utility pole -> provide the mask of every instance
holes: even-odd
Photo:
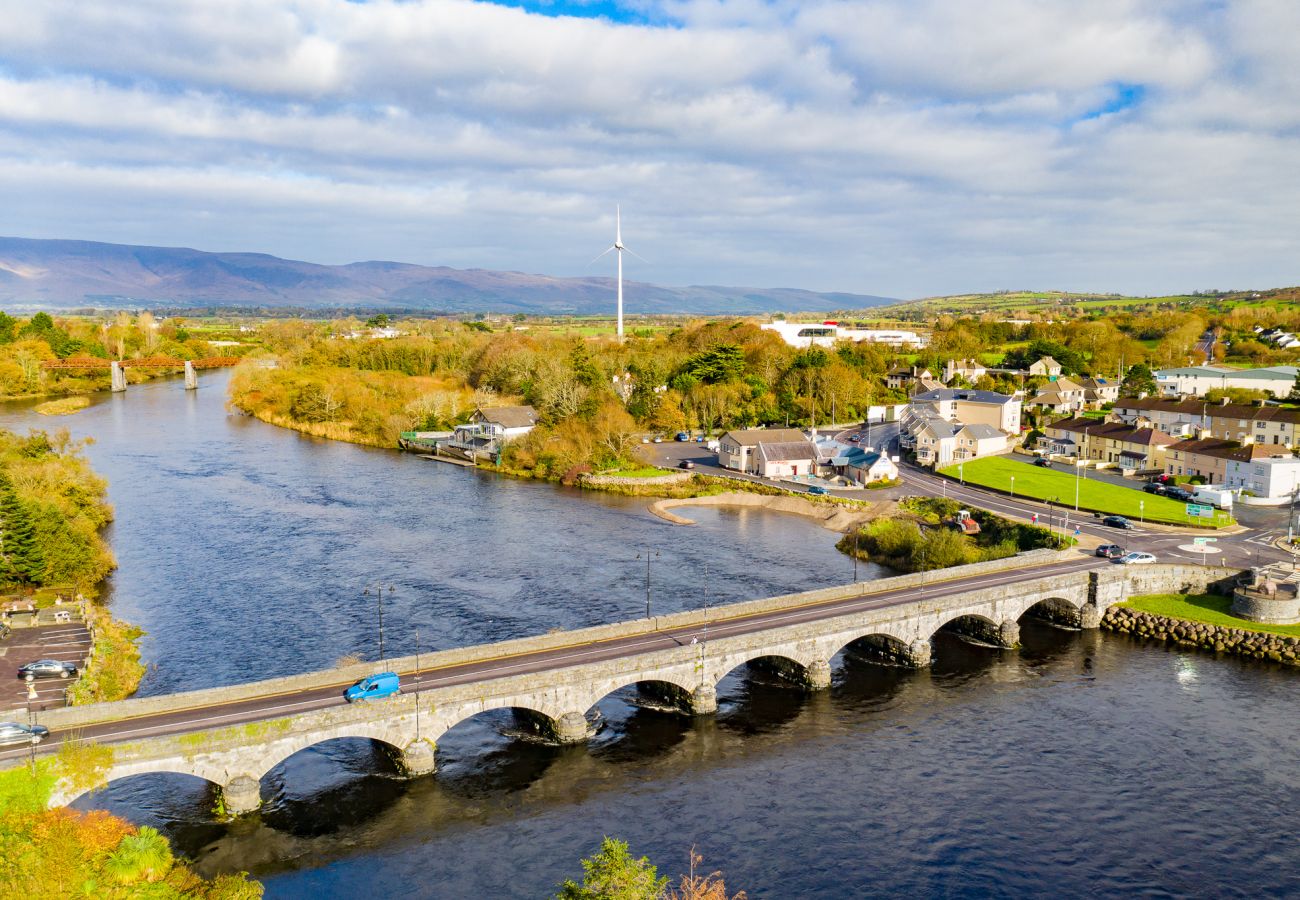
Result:
[[[651,562],[652,558],[658,558],[660,554],[657,550],[652,552],[647,548],[637,555],[638,560],[644,557],[646,564],[645,586],[646,608],[646,617],[648,620],[651,616]]]
[[[381,664],[385,661],[384,633],[382,611],[382,604],[384,587],[382,584],[372,590],[376,598],[379,646],[379,659]],[[363,596],[369,596],[373,593],[369,587],[363,590]],[[389,585],[387,589],[391,598],[394,587]]]
[[[417,741],[421,738],[420,715],[420,692],[421,682],[420,659],[420,649],[419,630],[417,626],[415,630],[415,714],[416,739]]]

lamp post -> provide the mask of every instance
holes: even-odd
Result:
[[[962,485],[964,486],[964,462],[959,462],[959,478]]]
[[[637,555],[638,560],[644,558],[646,565],[645,586],[646,608],[646,619],[651,618],[651,559],[660,557],[659,551],[650,551],[648,548]]]
[[[1010,495],[1011,499],[1014,499],[1014,486],[1015,476],[1011,474],[1010,479]]]
[[[370,596],[373,594],[376,598],[379,647],[379,659],[382,664],[385,658],[384,635],[382,612],[382,601],[385,588],[382,584],[374,589],[368,587],[363,590],[363,596]],[[390,596],[394,589],[392,585],[386,586]]]
[[[1144,524],[1144,500],[1139,500],[1140,523]]]
[[[418,741],[421,737],[420,716],[420,691],[421,683],[420,660],[420,649],[419,630],[417,626],[415,630],[415,715],[416,740]]]

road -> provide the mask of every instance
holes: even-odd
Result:
[[[721,616],[691,627],[643,633],[619,639],[568,646],[539,652],[420,671],[418,678],[420,689],[431,689],[501,677],[542,672],[582,663],[597,662],[716,639],[910,603],[940,593],[948,595],[1019,582],[1042,575],[1073,573],[1107,566],[1106,561],[1081,555],[1076,561],[933,583],[927,586],[869,594],[790,609],[730,618]],[[340,683],[298,692],[264,696],[208,706],[139,717],[54,732],[37,748],[40,753],[53,752],[65,737],[110,743],[218,728],[345,705],[342,693],[349,683]],[[0,759],[20,759],[31,753],[31,747],[21,746],[0,751]],[[417,676],[413,674],[401,678],[404,692],[416,689]]]

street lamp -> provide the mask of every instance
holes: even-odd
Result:
[[[660,556],[659,551],[651,551],[647,549],[637,555],[638,560],[644,558],[646,563],[645,587],[646,605],[646,619],[651,618],[651,560]]]
[[[1144,500],[1139,500],[1140,519],[1140,523],[1144,524]]]
[[[962,485],[964,486],[964,463],[959,462],[959,478]]]
[[[384,634],[382,612],[382,601],[385,587],[381,585],[373,589],[368,587],[363,590],[363,596],[371,596],[372,594],[376,597],[379,647],[379,658],[381,663],[385,660]],[[386,586],[390,596],[394,589],[392,585]]]
[[[1014,499],[1014,486],[1015,476],[1011,474],[1010,479],[1010,493],[1011,499]]]

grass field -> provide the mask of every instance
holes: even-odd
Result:
[[[1300,637],[1300,625],[1268,625],[1233,617],[1230,612],[1231,597],[1209,594],[1192,595],[1178,594],[1158,594],[1132,597],[1119,605],[1158,615],[1184,619],[1231,628],[1296,637]]]
[[[656,477],[669,474],[673,474],[673,470],[669,470],[653,466],[641,466],[643,467],[620,469],[600,472],[599,475],[613,476],[631,478],[647,478]]]
[[[1076,480],[1075,473],[1031,466],[1004,457],[986,457],[941,469],[941,474],[954,478],[964,477],[964,482],[1004,491],[1012,490],[1011,476],[1015,477],[1014,496],[1044,500],[1052,499],[1072,507],[1075,496]],[[1102,513],[1123,515],[1134,520],[1182,525],[1221,527],[1232,524],[1231,518],[1221,514],[1214,520],[1203,519],[1193,520],[1186,515],[1185,504],[1170,499],[1099,481],[1080,478],[1078,482],[1079,508]]]

